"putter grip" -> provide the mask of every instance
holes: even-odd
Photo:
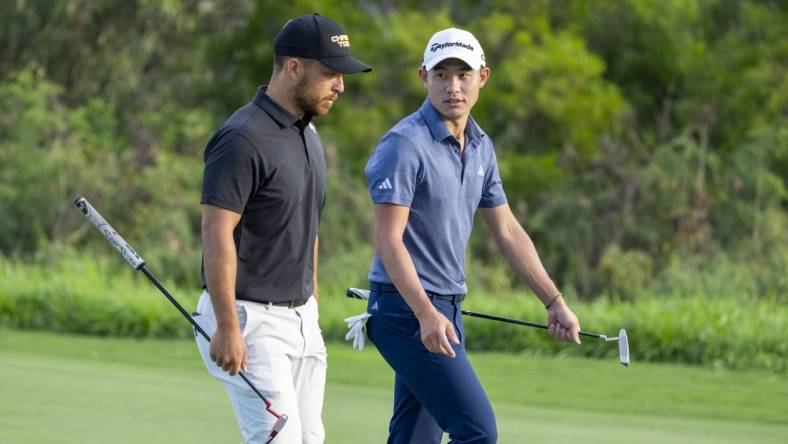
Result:
[[[135,252],[132,248],[97,211],[89,203],[84,197],[79,197],[73,202],[83,213],[88,219],[105,237],[114,247],[127,261],[131,266],[138,270],[142,267],[145,263],[141,256]]]

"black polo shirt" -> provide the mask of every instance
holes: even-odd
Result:
[[[266,86],[259,87],[253,101],[237,110],[211,138],[204,152],[205,164],[201,202],[240,213],[241,219],[234,232],[238,257],[236,298],[241,300],[282,302],[307,299],[313,292],[313,251],[326,194],[326,172],[322,143],[309,115],[300,120],[281,107],[265,94]],[[203,262],[201,278],[203,288],[207,287]]]

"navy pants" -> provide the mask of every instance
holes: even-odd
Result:
[[[394,286],[387,284],[371,283],[368,311],[372,315],[367,324],[368,337],[395,372],[393,415],[389,427],[388,444],[440,444],[443,432],[448,432],[452,444],[487,444],[497,442],[497,430],[493,411],[488,399],[465,354],[463,325],[460,303],[463,296],[446,296],[430,295],[433,305],[453,323],[460,339],[460,344],[452,344],[456,357],[451,358],[429,352],[421,340],[418,320]]]

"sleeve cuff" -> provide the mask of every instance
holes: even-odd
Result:
[[[214,206],[240,214],[243,214],[243,208],[237,208],[237,205],[229,201],[225,200],[207,197],[202,198],[200,203]]]
[[[403,206],[410,207],[412,200],[411,198],[404,196],[387,194],[389,195],[378,195],[375,193],[371,193],[372,202],[375,204],[391,204]]]
[[[503,205],[507,203],[507,200],[505,196],[496,199],[488,200],[480,202],[479,207],[482,208],[494,208]]]

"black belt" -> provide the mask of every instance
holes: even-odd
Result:
[[[429,299],[433,299],[435,298],[439,299],[448,300],[452,302],[461,302],[465,299],[465,294],[454,294],[446,295],[434,293],[435,292],[425,291]],[[383,292],[394,292],[399,293],[399,292],[394,285],[386,283],[374,282],[370,282],[370,289],[374,291]]]
[[[290,308],[295,308],[306,304],[309,299],[308,298],[303,300],[289,301],[253,301],[265,305],[282,306]]]

